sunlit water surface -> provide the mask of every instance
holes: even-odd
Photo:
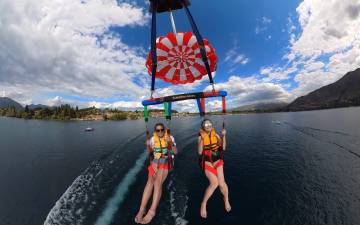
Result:
[[[174,170],[165,183],[162,199],[155,218],[152,224],[252,224],[273,224],[359,225],[360,218],[360,108],[345,108],[341,109],[305,112],[240,115],[230,115],[225,117],[226,126],[228,133],[228,147],[225,157],[225,173],[233,209],[229,214],[225,212],[220,192],[216,191],[208,206],[208,220],[201,220],[199,214],[199,207],[203,192],[207,185],[207,181],[197,164],[196,143],[200,121],[199,117],[175,118],[171,124],[172,132],[178,144],[179,153],[176,158]],[[140,202],[141,196],[147,177],[145,168],[144,133],[145,126],[143,121],[100,122],[61,122],[0,118],[0,224],[9,225],[69,224],[100,225],[132,224]],[[219,129],[224,118],[220,116],[210,117]],[[87,126],[95,127],[95,132],[83,132]]]

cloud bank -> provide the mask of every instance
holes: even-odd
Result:
[[[120,3],[114,0],[73,1],[67,0],[41,0],[37,1],[23,0],[16,1],[1,0],[0,8],[0,94],[17,100],[24,104],[37,103],[55,104],[68,103],[81,106],[116,107],[125,107],[134,108],[139,107],[140,100],[149,95],[148,89],[149,79],[144,67],[146,52],[141,47],[128,45],[123,42],[121,33],[112,31],[114,27],[140,28],[149,24],[149,16],[144,8],[124,2]],[[228,90],[232,107],[266,101],[288,101],[335,81],[347,72],[360,67],[360,0],[335,0],[331,1],[313,0],[303,0],[296,9],[296,18],[290,16],[284,23],[288,28],[288,46],[281,63],[274,65],[264,65],[253,75],[234,72],[240,70],[256,59],[240,52],[236,45],[225,54],[224,63],[231,75],[226,82],[216,84],[217,88]],[[170,86],[158,89],[157,96],[203,89],[203,82],[198,82],[182,86]],[[257,19],[255,34],[265,33],[274,22],[266,16]],[[178,103],[178,109],[187,111],[196,108],[195,104],[188,102]],[[207,105],[213,109],[220,108],[220,101],[215,101]],[[72,100],[65,96],[77,96],[86,100]]]
[[[360,35],[359,31],[360,23],[360,19],[359,15],[360,9],[360,0],[336,0],[332,1],[310,0],[304,0],[296,9],[298,16],[298,22],[301,32],[296,35],[296,29],[290,17],[288,21],[290,37],[289,44],[289,50],[283,58],[288,60],[285,66],[274,66],[266,67],[261,70],[261,74],[265,76],[264,80],[271,81],[282,81],[292,79],[296,82],[297,86],[291,91],[294,97],[304,95],[320,87],[334,82],[340,78],[346,73],[360,67]]]
[[[144,26],[148,20],[148,16],[142,8],[125,3],[118,3],[114,0],[73,1],[69,0],[54,1],[50,0],[41,0],[37,1],[23,0],[19,1],[3,0],[0,5],[0,88],[8,97],[13,97],[24,103],[29,103],[35,98],[42,100],[39,96],[48,93],[57,93],[93,97],[104,97],[119,96],[133,98],[144,95],[144,89],[135,81],[137,76],[145,74],[144,65],[144,51],[136,47],[129,46],[123,43],[119,35],[110,31],[111,26]]]

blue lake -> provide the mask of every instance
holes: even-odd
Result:
[[[217,190],[208,204],[208,220],[200,219],[199,212],[200,202],[208,182],[197,164],[196,141],[200,124],[200,117],[174,118],[170,124],[180,152],[176,158],[174,170],[165,183],[164,193],[155,218],[152,224],[244,224],[248,225],[273,224],[359,225],[360,218],[360,107],[304,112],[216,116],[210,117],[219,129],[224,118],[228,134],[228,146],[225,156],[225,175],[230,191],[230,198],[233,208],[229,214],[224,211],[221,193]],[[8,225],[71,224],[94,224],[99,225],[134,224],[133,220],[139,206],[142,192],[147,178],[144,159],[145,125],[143,121],[95,122],[63,122],[14,119],[0,117],[0,224]],[[87,126],[95,127],[95,132],[83,132]],[[159,119],[148,124],[151,128]]]

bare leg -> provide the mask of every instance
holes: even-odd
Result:
[[[226,184],[224,176],[223,166],[221,166],[217,168],[217,176],[220,190],[224,197],[224,202],[226,211],[229,212],[231,210],[231,206],[229,200],[228,193],[229,193],[227,184]]]
[[[206,218],[207,216],[207,209],[206,211],[207,202],[212,195],[215,190],[218,186],[218,180],[216,175],[207,170],[203,170],[205,171],[205,174],[209,181],[209,185],[205,191],[203,199],[201,204],[200,213],[201,217]],[[211,163],[205,162],[206,163],[210,166],[212,166],[212,164]]]
[[[160,200],[162,193],[162,186],[168,174],[168,170],[166,169],[159,169],[157,173],[156,174],[154,184],[154,192],[153,197],[152,204],[146,215],[141,222],[143,224],[148,224],[152,220],[156,213],[156,210]]]
[[[148,179],[146,184],[144,190],[142,197],[140,208],[135,218],[135,222],[138,223],[141,221],[145,213],[147,204],[152,194],[154,185],[154,176],[152,176],[148,175]]]
[[[168,173],[168,170],[166,169],[161,169],[161,173],[160,173],[158,178],[155,179],[154,188],[154,196],[152,204],[150,208],[150,209],[154,209],[154,211],[155,211],[158,205],[161,198],[162,192],[162,186],[167,177]],[[154,201],[155,200],[157,201]]]

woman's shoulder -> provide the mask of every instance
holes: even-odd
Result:
[[[150,136],[149,142],[150,140],[150,145],[154,145],[155,141],[155,139],[153,135],[151,138]]]

